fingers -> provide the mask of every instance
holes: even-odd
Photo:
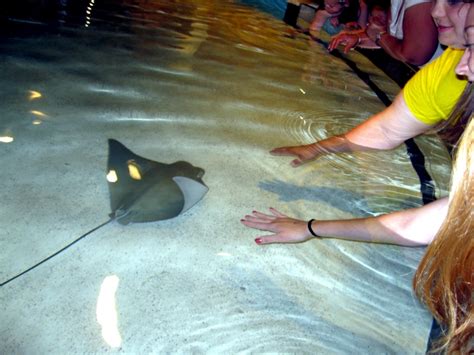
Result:
[[[337,47],[337,43],[338,43],[337,39],[332,39],[328,47],[328,50],[331,51]]]
[[[265,214],[261,212],[257,211],[252,211],[252,215],[248,215],[248,217],[260,219],[259,220],[270,222],[276,219],[275,218],[273,215],[271,215]]]
[[[270,226],[268,222],[262,222],[258,220],[254,219],[250,216],[245,216],[245,218],[243,219],[241,219],[241,223],[248,227],[261,230],[268,231],[268,227]]]
[[[264,231],[266,231],[274,233],[278,233],[277,230],[278,227],[270,222],[266,221],[262,221],[254,218],[251,216],[245,216],[245,218],[241,219],[241,223],[247,227]]]
[[[272,235],[268,236],[262,236],[255,239],[255,243],[259,245],[277,243],[291,243],[291,241],[285,240],[284,240],[280,237],[277,235]]]
[[[241,219],[241,222],[256,223],[265,223],[267,224],[271,221],[261,219],[261,218],[256,217],[252,215],[245,215],[243,219]]]
[[[265,214],[257,211],[253,211],[251,215],[245,215],[243,219],[241,219],[241,223],[248,227],[265,231],[276,232],[278,228],[274,223],[277,219],[282,217],[284,218],[288,217],[286,216],[274,208],[270,208],[271,215]]]
[[[272,207],[270,207],[270,210],[273,215],[277,217],[284,218],[288,218],[288,216],[280,212],[274,208]]]
[[[240,221],[244,226],[269,232],[274,234],[258,236],[254,241],[259,245],[263,244],[280,243],[297,243],[302,242],[308,239],[306,232],[306,222],[292,219],[274,208],[270,208],[271,216],[254,210],[251,215],[247,215]],[[302,231],[302,222],[304,225],[304,231]]]
[[[335,39],[331,41],[328,47],[328,50],[331,51],[338,47],[339,43],[338,39]]]
[[[275,215],[268,215],[257,211],[253,211],[251,215],[245,215],[243,219],[241,219],[241,223],[248,227],[254,228],[267,231],[272,231],[273,229],[271,223],[276,219]]]
[[[290,166],[297,167],[301,166],[304,162],[300,159],[294,159],[290,164],[292,165]]]
[[[340,45],[345,43],[346,41],[346,40],[345,36],[337,36],[331,41],[329,47],[328,46],[329,51],[331,51],[335,49]]]
[[[258,211],[253,210],[251,215],[246,215],[244,218],[245,221],[256,222],[263,222],[270,223],[274,221],[278,218],[289,218],[289,217],[276,209],[272,207],[268,208],[272,214],[273,215],[269,215]]]
[[[286,155],[294,155],[292,151],[291,150],[290,151],[291,147],[281,147],[273,149],[269,152],[273,155],[279,155],[277,156]]]
[[[282,156],[297,156],[298,158],[290,162],[291,166],[296,167],[297,167],[303,164],[305,162],[300,158],[299,154],[295,153],[292,149],[294,147],[279,147],[281,148],[276,148],[270,151],[271,155]]]
[[[270,223],[274,221],[278,218],[288,218],[288,216],[282,213],[276,209],[272,207],[268,208],[272,214],[272,215],[265,214],[261,212],[257,211],[252,211],[252,215],[245,215],[244,219],[240,221],[243,221],[258,223]]]
[[[349,43],[344,47],[344,54],[348,54],[349,52],[353,47],[353,45]]]

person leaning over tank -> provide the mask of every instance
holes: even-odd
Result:
[[[327,48],[331,51],[335,48],[336,38],[341,38],[341,44],[344,44],[344,53],[348,53],[353,47],[370,48],[381,48],[377,44],[366,35],[366,28],[354,30],[343,31],[332,39],[329,47]],[[382,31],[386,29],[388,22],[388,8],[383,6],[384,4],[376,2],[369,2],[369,13],[367,25],[367,28],[376,29]]]
[[[309,31],[315,34],[323,30],[330,35],[334,35],[345,29],[355,28],[365,28],[368,16],[367,7],[364,0],[324,0],[324,9],[318,10],[315,15],[309,26]]]
[[[410,80],[391,106],[343,135],[333,137],[308,145],[277,148],[271,152],[277,155],[288,155],[296,157],[291,163],[295,167],[329,153],[374,149],[392,149],[408,139],[431,129],[444,119],[466,126],[454,166],[450,196],[441,199],[421,207],[368,218],[326,221],[315,220],[305,221],[289,217],[273,208],[267,214],[256,211],[240,220],[245,226],[274,233],[254,239],[257,244],[304,242],[316,236],[370,242],[387,243],[407,246],[430,245],[415,275],[414,286],[416,293],[427,306],[446,331],[439,344],[445,350],[452,352],[469,353],[474,351],[474,307],[473,303],[474,267],[474,225],[473,206],[474,196],[473,129],[474,33],[474,5],[468,3],[436,0],[432,11],[432,15],[439,29],[439,41],[449,47],[442,56],[422,69]]]
[[[328,48],[331,51],[343,44],[345,53],[364,42],[370,41],[376,44],[383,49],[392,57],[400,61],[417,66],[421,66],[438,56],[441,52],[436,39],[437,35],[436,27],[430,15],[432,5],[430,0],[392,0],[390,8],[388,25],[385,29],[378,26],[367,26],[366,30],[357,34],[351,33],[342,33],[332,38]]]

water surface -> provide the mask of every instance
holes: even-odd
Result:
[[[117,139],[141,156],[166,163],[185,160],[206,170],[203,179],[210,189],[203,201],[183,215],[169,221],[123,226],[112,222],[38,268],[0,289],[2,315],[0,348],[5,353],[130,352],[179,352],[424,353],[432,320],[413,295],[410,282],[424,248],[408,248],[323,239],[295,245],[258,246],[252,241],[260,233],[243,227],[238,221],[244,214],[272,206],[301,219],[330,219],[368,216],[421,205],[419,182],[403,147],[389,152],[348,154],[326,157],[297,169],[289,167],[290,158],[273,157],[267,152],[275,146],[306,143],[344,132],[384,107],[375,95],[342,61],[329,55],[323,47],[302,35],[288,36],[289,28],[276,18],[245,5],[228,1],[95,1],[78,8],[73,17],[66,13],[55,29],[35,24],[33,32],[10,32],[0,42],[0,136],[10,143],[1,143],[0,279],[7,280],[108,219],[109,201],[105,172],[108,138]],[[438,194],[443,196],[449,176],[449,159],[435,137],[423,137],[417,140],[427,156],[427,166],[435,181]],[[363,58],[352,52],[351,59],[393,98],[399,88]]]

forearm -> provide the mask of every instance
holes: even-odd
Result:
[[[364,2],[366,1],[360,1],[359,4],[359,11],[360,11],[357,22],[361,29],[365,29],[367,25],[368,17],[369,13],[368,12],[368,8],[366,3]]]
[[[345,153],[358,151],[362,151],[373,150],[373,148],[360,145],[352,143],[347,139],[345,135],[337,135],[314,143],[309,145],[310,150],[311,149],[315,156],[321,156],[326,154],[335,153]]]
[[[383,48],[390,56],[403,62],[418,66],[420,66],[424,64],[430,59],[434,52],[430,49],[429,51],[423,48],[414,48],[413,44],[412,46],[407,45],[407,41],[400,40],[395,37],[388,35],[383,35],[380,40],[376,42],[379,46]]]
[[[406,241],[395,232],[383,226],[379,217],[371,217],[369,218],[343,220],[326,220],[316,221],[312,223],[312,228],[317,235],[324,238],[331,238],[355,241],[368,242],[374,242],[390,244],[407,245],[413,246],[419,244],[413,244],[408,241]]]
[[[380,113],[373,116],[364,122],[343,135],[335,136],[310,144],[297,146],[281,147],[270,150],[273,155],[287,155],[297,157],[290,164],[295,167],[329,153],[338,153],[373,150],[388,150],[396,147],[406,140],[428,130],[430,126],[423,123],[417,119],[412,115],[405,102],[402,94],[398,96],[392,105]]]
[[[378,150],[389,150],[398,146],[408,138],[410,138],[417,134],[422,130],[411,128],[404,117],[410,112],[404,103],[399,101],[404,99],[397,97],[394,103],[382,111],[376,114],[344,134],[336,136],[314,143],[311,148],[316,154],[320,155],[330,153],[353,152],[357,151]],[[413,118],[407,118],[412,122],[417,125],[417,120]]]
[[[403,62],[411,63],[416,60],[411,53],[407,53],[404,49],[403,45],[403,41],[396,38],[387,34],[382,36],[380,40],[376,42],[383,49],[392,57]]]
[[[430,204],[417,208],[392,213],[375,217],[348,220],[318,221],[313,222],[312,227],[315,233],[322,237],[327,237],[357,241],[382,243],[409,246],[428,245],[433,239],[446,216],[448,204],[448,199],[444,198]]]
[[[310,24],[309,29],[312,31],[316,31],[314,32],[320,31],[325,21],[331,16],[324,10],[321,10],[317,11],[313,20]]]
[[[362,146],[379,150],[388,150],[396,148],[405,141],[429,130],[431,126],[419,121],[411,112],[406,103],[402,92],[397,96],[392,104],[384,110],[368,119],[345,134],[346,139],[356,146]]]

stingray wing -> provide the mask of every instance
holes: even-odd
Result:
[[[184,197],[184,204],[180,213],[187,211],[189,209],[202,199],[209,189],[208,187],[199,181],[189,178],[181,176],[173,177],[174,182],[178,185]]]

